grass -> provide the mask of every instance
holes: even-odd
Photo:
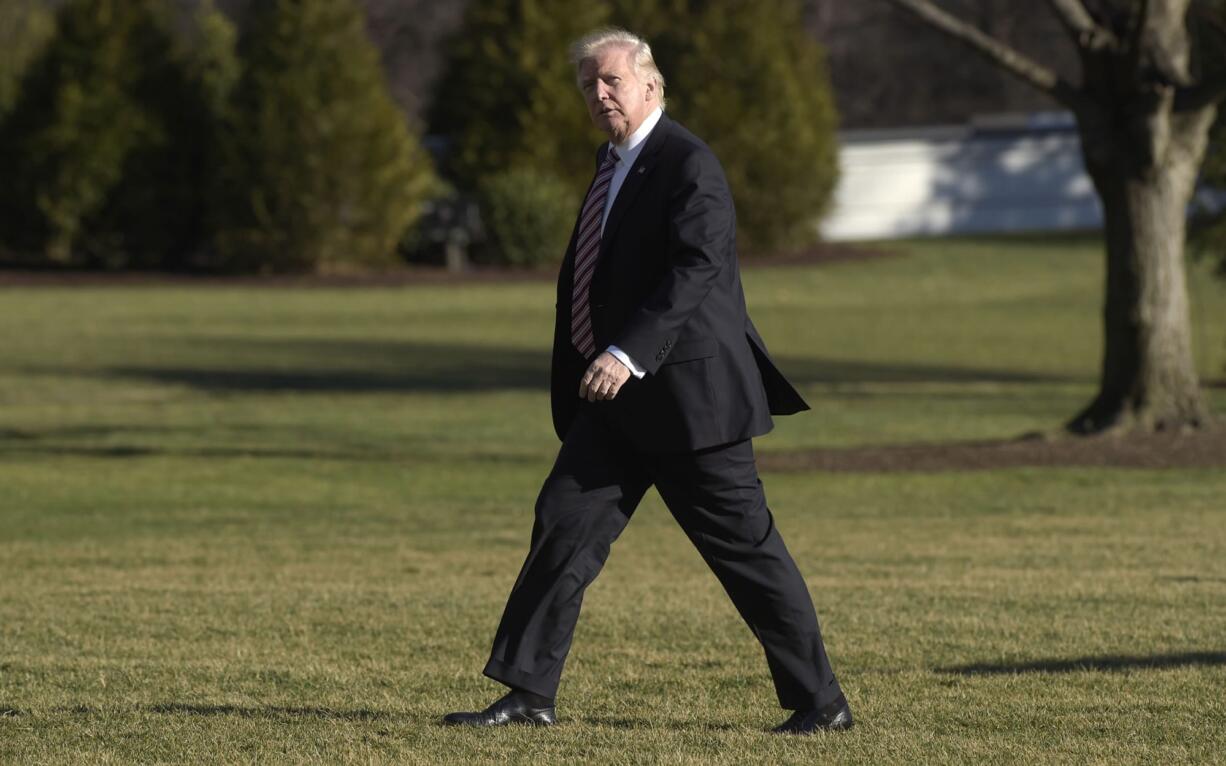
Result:
[[[220,762],[619,763],[1216,762],[1226,750],[1226,475],[1219,471],[1078,468],[895,474],[767,474],[764,479],[777,521],[813,592],[832,656],[860,725],[847,735],[788,740],[762,733],[781,718],[758,646],[654,494],[648,496],[588,596],[559,700],[563,724],[551,730],[457,731],[435,725],[442,712],[483,705],[500,692],[478,673],[527,542],[535,494],[556,450],[545,389],[552,286],[520,283],[349,290],[198,286],[5,289],[0,390],[0,763]],[[781,420],[759,450],[1006,437],[1059,424],[1092,394],[1098,355],[1101,269],[1096,244],[1087,241],[965,240],[906,244],[907,256],[820,268],[754,268],[745,273],[751,311],[781,364],[802,386],[815,412]],[[1218,379],[1226,362],[1226,291],[1198,269],[1192,281],[1201,374]],[[1217,412],[1226,411],[1226,390],[1210,392]]]

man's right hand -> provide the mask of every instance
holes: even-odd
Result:
[[[606,350],[595,358],[581,379],[579,387],[579,397],[592,402],[603,400],[612,400],[631,375],[630,370],[612,354]]]

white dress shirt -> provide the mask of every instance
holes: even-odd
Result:
[[[619,155],[610,184],[605,203],[601,225],[602,237],[605,224],[616,197],[642,149],[647,138],[662,116],[662,110],[658,105],[644,120],[640,126],[623,143],[615,145]],[[645,376],[646,370],[640,367],[622,350],[611,344],[606,350],[626,366],[635,377],[640,379]]]

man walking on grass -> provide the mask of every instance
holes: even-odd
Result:
[[[764,650],[781,707],[795,712],[773,731],[799,734],[851,728],[853,717],[827,658],[809,592],[772,519],[756,470],[751,439],[772,429],[772,417],[809,408],[776,368],[747,314],[735,249],[735,216],[731,194],[718,159],[704,143],[664,114],[664,82],[646,42],[622,29],[603,29],[582,38],[571,49],[579,84],[592,120],[610,139],[596,154],[597,169],[576,224],[559,276],[551,381],[553,421],[563,446],[537,500],[530,550],[509,597],[484,673],[511,690],[481,712],[450,713],[443,722],[456,725],[552,724],[556,721],[554,700],[586,587],[594,580],[647,489],[654,484],[672,514],[717,577]]]

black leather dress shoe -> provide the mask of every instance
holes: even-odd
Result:
[[[774,733],[806,735],[821,731],[839,731],[851,729],[854,724],[850,708],[845,698],[841,695],[836,701],[820,709],[798,710],[786,721],[773,729]]]
[[[456,712],[448,714],[443,718],[443,725],[461,725],[482,727],[501,726],[513,724],[522,724],[540,726],[552,725],[556,723],[555,709],[552,702],[544,698],[513,691],[491,704],[482,712]]]

